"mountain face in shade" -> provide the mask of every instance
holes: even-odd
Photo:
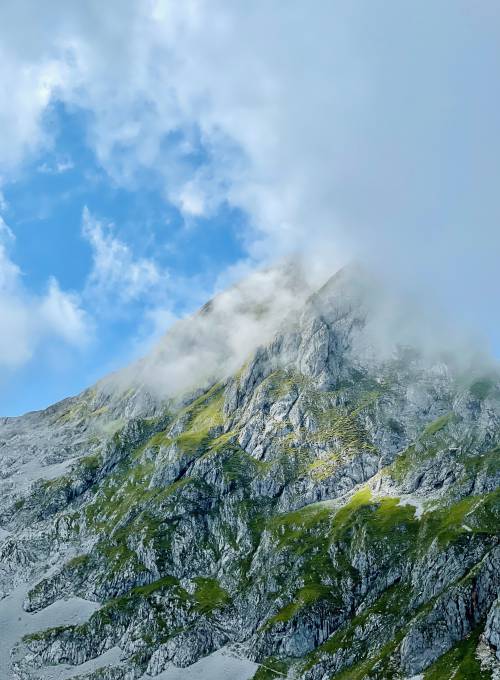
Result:
[[[40,412],[0,420],[0,678],[78,678],[106,680],[146,678],[236,680],[286,677],[307,680],[500,678],[500,561],[499,530],[500,381],[496,369],[419,343],[408,318],[387,305],[376,284],[357,267],[340,271],[311,296],[302,294],[303,286],[283,286],[283,300],[259,294],[259,304],[242,294],[234,306],[218,298],[172,331],[150,357],[76,396]],[[433,328],[423,326],[421,336],[433,336]]]

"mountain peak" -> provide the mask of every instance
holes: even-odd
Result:
[[[40,412],[0,422],[0,631],[0,675],[22,680],[47,677],[116,678],[182,677],[263,678],[271,674],[304,680],[354,677],[375,680],[414,677],[479,677],[498,668],[499,510],[500,384],[495,373],[467,374],[415,343],[400,343],[403,338],[419,339],[406,320],[413,314],[360,266],[342,269],[313,294],[293,269],[262,271],[217,296],[197,314],[175,325],[150,356],[79,395]]]

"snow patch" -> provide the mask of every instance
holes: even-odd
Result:
[[[249,660],[234,656],[226,649],[221,649],[207,656],[186,668],[180,668],[172,666],[155,677],[155,680],[250,680],[257,670],[259,665]],[[140,680],[149,680],[153,676],[145,675]]]
[[[23,584],[17,588],[9,595],[0,601],[0,678],[10,678],[10,650],[24,635],[54,626],[78,624],[84,622],[101,606],[97,603],[92,602],[76,597],[56,601],[44,609],[34,613],[28,613],[23,610],[22,604],[27,593],[32,584]]]

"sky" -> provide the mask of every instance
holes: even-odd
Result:
[[[495,0],[402,2],[398,0],[317,0],[313,3],[226,0],[147,0],[69,1],[3,0],[0,11],[0,414],[11,415],[46,406],[83,388],[148,351],[167,328],[236,280],[299,251],[308,268],[331,272],[352,259],[363,261],[383,275],[395,290],[409,291],[460,325],[472,329],[499,357],[500,341],[498,264],[500,245],[500,4]]]

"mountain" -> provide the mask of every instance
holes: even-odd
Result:
[[[500,379],[495,365],[476,359],[406,307],[390,303],[374,280],[357,266],[342,270],[309,296],[301,285],[257,295],[223,295],[172,330],[149,357],[76,396],[42,411],[0,420],[0,678],[71,678],[109,680],[140,678],[236,680],[286,677],[306,680],[469,679],[500,678],[500,564],[499,527]]]

